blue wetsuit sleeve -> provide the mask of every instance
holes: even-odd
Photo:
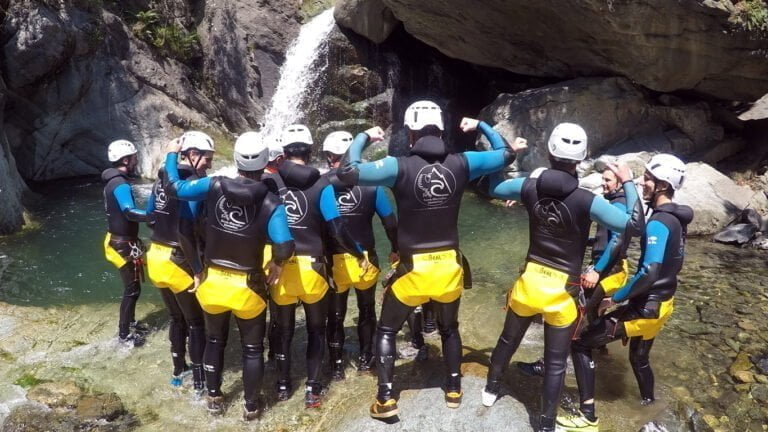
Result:
[[[375,209],[377,214],[380,218],[384,218],[392,214],[393,212],[391,205],[387,196],[382,187],[377,187],[376,192]]]
[[[502,170],[507,164],[508,159],[507,158],[508,150],[492,150],[494,151],[480,152],[471,151],[463,153],[469,169],[469,175],[470,181],[484,175],[491,174]]]
[[[180,179],[177,166],[177,153],[167,153],[165,166],[168,177],[168,181],[172,185],[171,189],[178,199],[186,201],[201,201],[206,198],[210,185],[211,178],[209,177],[189,181]]]
[[[154,193],[150,193],[149,196],[146,207],[146,213],[149,214],[153,212],[155,208],[155,198]]]
[[[590,207],[590,215],[591,219],[606,227],[613,232],[623,233],[625,230],[629,216],[626,211],[622,211],[610,204],[611,203],[601,196],[595,196]]]
[[[493,150],[506,150],[506,144],[500,134],[495,130],[488,124],[482,121],[478,122],[478,128],[481,132],[489,141]]]
[[[146,214],[145,210],[141,210],[136,208],[132,193],[131,187],[128,183],[124,183],[117,186],[113,191],[113,195],[117,201],[120,208],[122,212],[132,211],[136,214]]]
[[[657,220],[653,220],[646,226],[646,236],[647,240],[642,263],[634,277],[623,287],[613,295],[612,299],[616,302],[620,302],[647,291],[658,278],[659,268],[663,261],[669,236],[669,230],[663,223]]]
[[[386,186],[390,187],[394,186],[398,173],[398,168],[397,159],[390,157],[386,157],[376,161],[366,163],[362,163],[362,153],[369,141],[369,136],[365,133],[359,133],[355,138],[348,151],[349,165],[357,170],[357,174],[352,176],[346,176],[343,169],[338,175],[341,180],[348,184],[355,184],[373,186]]]
[[[191,215],[193,220],[196,219],[200,211],[200,209],[201,201],[189,201],[188,204],[189,211]]]
[[[326,185],[321,192],[319,203],[319,208],[326,222],[341,216],[337,204],[334,190],[332,185]]]
[[[284,205],[280,204],[275,209],[269,219],[267,229],[270,240],[275,244],[282,243],[293,240],[287,220],[287,214]]]
[[[605,248],[594,267],[595,272],[602,273],[615,257],[612,253],[617,247],[616,243],[620,241],[621,237],[616,231],[609,231],[610,234],[609,239]],[[612,205],[624,213],[626,213],[626,206],[620,202],[614,202]]]
[[[502,199],[519,200],[521,197],[522,188],[524,183],[527,178],[524,177],[504,180],[502,175],[500,172],[493,175],[490,178],[489,192],[491,196]]]

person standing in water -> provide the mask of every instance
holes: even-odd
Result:
[[[361,156],[366,144],[384,139],[382,128],[373,128],[357,136],[348,152],[349,163],[337,172],[338,178],[347,185],[386,186],[392,189],[397,204],[398,218],[397,241],[401,259],[394,280],[385,295],[375,341],[378,382],[378,389],[374,403],[370,406],[370,415],[378,420],[398,416],[399,410],[393,389],[396,335],[411,312],[421,304],[433,299],[442,341],[443,354],[447,368],[444,396],[447,407],[458,408],[462,400],[460,369],[462,350],[458,321],[458,311],[464,282],[457,223],[461,198],[468,182],[483,175],[498,171],[515,159],[515,151],[522,151],[526,147],[507,148],[501,136],[488,125],[473,119],[462,119],[461,128],[466,133],[478,128],[492,143],[494,151],[451,154],[441,137],[444,129],[441,108],[431,101],[418,101],[409,106],[405,113],[405,127],[409,130],[410,155],[398,158],[390,157],[367,163],[362,162]]]
[[[126,140],[118,140],[110,143],[108,147],[108,159],[112,166],[102,172],[101,178],[104,183],[103,197],[108,226],[104,242],[104,249],[106,260],[117,267],[124,287],[119,312],[118,339],[120,343],[133,347],[141,346],[145,343],[144,330],[135,320],[135,309],[141,290],[141,282],[144,278],[143,245],[138,236],[140,222],[149,222],[153,220],[152,216],[136,207],[129,179],[135,173],[138,163],[138,152],[134,144]]]
[[[641,238],[641,254],[636,275],[611,296],[611,304],[628,303],[607,314],[591,325],[572,346],[573,363],[580,395],[580,411],[577,415],[558,417],[557,422],[559,429],[566,432],[598,432],[598,424],[594,401],[595,365],[592,356],[592,350],[614,341],[629,339],[629,359],[640,390],[641,404],[646,405],[654,402],[654,376],[651,368],[649,356],[655,337],[672,314],[678,274],[682,268],[687,227],[693,218],[693,211],[690,207],[673,202],[674,194],[684,183],[686,167],[681,160],[671,154],[657,154],[647,163],[643,179],[643,197],[654,211]]]
[[[166,159],[166,169],[169,185],[167,190],[179,199],[190,201],[205,201],[207,215],[204,239],[205,278],[197,288],[196,295],[204,312],[207,341],[204,357],[204,368],[206,376],[208,410],[213,414],[222,414],[224,409],[224,397],[221,389],[225,349],[228,340],[230,320],[233,314],[240,331],[243,364],[244,420],[249,421],[258,419],[264,407],[259,398],[263,381],[264,368],[263,347],[266,325],[267,286],[275,283],[280,275],[283,264],[293,255],[294,242],[288,227],[285,207],[260,179],[268,160],[268,149],[258,134],[243,134],[234,145],[234,157],[238,172],[238,178],[210,177],[193,180],[181,180],[177,168],[177,155],[180,145],[173,142]],[[272,258],[266,273],[263,269],[263,251],[268,238],[272,243]]]
[[[205,346],[205,333],[203,312],[193,291],[194,277],[202,274],[202,265],[198,252],[195,228],[200,202],[179,202],[166,191],[167,175],[165,169],[161,168],[152,190],[146,210],[154,214],[156,221],[153,226],[152,242],[147,253],[147,267],[150,280],[160,289],[160,293],[170,317],[169,336],[173,365],[171,385],[179,388],[182,384],[182,373],[188,370],[185,357],[185,345],[188,339],[194,391],[201,394],[204,390],[203,357]],[[192,180],[206,177],[206,172],[211,166],[214,153],[214,142],[207,134],[196,131],[188,131],[180,137],[182,162],[177,166],[181,180]]]
[[[357,327],[360,349],[357,369],[361,372],[371,371],[373,356],[373,340],[376,322],[375,301],[375,288],[379,274],[379,259],[376,253],[372,221],[375,213],[379,216],[390,243],[389,262],[393,263],[399,260],[397,252],[397,221],[383,187],[346,186],[335,176],[344,155],[353,141],[352,134],[342,131],[329,133],[323,143],[323,149],[329,169],[325,175],[333,186],[339,211],[353,239],[362,247],[371,266],[369,272],[361,269],[356,258],[346,252],[338,245],[332,242],[330,258],[332,265],[332,278],[336,289],[330,296],[327,336],[332,370],[333,380],[344,380],[343,351],[345,337],[344,332],[344,320],[346,315],[349,292],[351,288],[355,289],[359,313]]]

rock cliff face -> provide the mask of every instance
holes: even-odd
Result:
[[[657,0],[542,0],[533,2],[525,0],[488,0],[481,3],[470,0],[383,0],[409,33],[451,57],[482,65],[499,67],[523,75],[563,78],[590,76],[620,75],[656,91],[690,90],[723,99],[754,101],[768,91],[768,64],[766,60],[768,40],[758,37],[729,22],[733,9],[732,1],[687,0],[679,1]]]

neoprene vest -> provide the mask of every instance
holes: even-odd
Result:
[[[465,157],[460,154],[446,154],[444,141],[436,137],[428,136],[420,139],[414,144],[410,156],[397,158],[398,166],[398,173],[393,192],[397,203],[398,219],[398,245],[401,253],[412,254],[428,250],[459,249],[459,240],[457,224],[461,199],[468,180],[468,167]]]
[[[179,245],[179,235],[181,228],[181,222],[179,212],[180,202],[176,199],[171,197],[166,191],[164,186],[167,182],[167,175],[165,169],[161,168],[158,172],[158,177],[153,186],[152,192],[154,199],[154,206],[155,223],[151,239],[152,241],[175,247]],[[179,165],[178,170],[180,179],[185,180],[192,180],[196,178],[191,167],[184,165]],[[190,229],[192,224],[185,224]]]
[[[605,227],[598,224],[595,238],[595,242],[592,248],[591,254],[594,264],[598,261],[606,248],[610,237],[610,231]],[[622,189],[617,190],[604,196],[611,204],[618,203],[623,203],[626,207],[626,198]],[[617,257],[616,262],[626,258],[628,254],[626,254],[629,242],[623,242],[622,247]],[[606,274],[610,274],[612,269],[606,269]]]
[[[336,170],[334,169],[325,174],[334,189],[337,206],[351,237],[367,251],[375,255],[375,239],[373,229],[373,218],[376,212],[376,196],[377,186],[359,186],[349,187],[343,184],[336,176]],[[346,252],[333,240],[331,253],[338,254]]]
[[[547,169],[526,179],[522,186],[521,199],[525,206],[529,216],[529,247],[526,259],[545,265],[573,276],[580,276],[591,224],[590,211],[595,194],[579,188],[577,178],[563,171],[552,169]]]
[[[677,276],[683,265],[684,259],[684,249],[687,230],[687,225],[693,220],[693,211],[689,206],[672,203],[667,203],[656,208],[648,223],[655,220],[664,224],[669,231],[665,252],[658,278],[645,295],[631,301],[642,303],[648,300],[665,301],[670,299],[674,296],[677,286]],[[646,247],[649,240],[645,231],[642,237],[640,262],[643,262]]]
[[[320,209],[320,199],[322,190],[329,185],[328,178],[320,176],[319,171],[314,168],[286,161],[281,164],[278,172],[285,186],[281,193],[281,197],[286,210],[289,227],[295,243],[295,254],[306,256],[325,256],[324,240],[326,233],[325,221]]]
[[[241,177],[234,179],[223,177],[214,177],[211,181],[205,205],[207,214],[206,231],[205,259],[207,263],[246,272],[262,273],[263,251],[267,237],[267,227],[273,212],[280,204],[279,198],[270,192],[263,183]],[[249,196],[244,198],[241,194],[235,195],[229,190],[249,190]]]
[[[104,203],[108,224],[108,232],[114,235],[125,237],[134,238],[138,238],[139,227],[138,223],[129,221],[124,215],[113,193],[118,186],[129,183],[127,175],[116,168],[109,168],[102,172],[101,178],[105,185],[103,192]]]

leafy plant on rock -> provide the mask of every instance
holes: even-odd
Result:
[[[196,32],[187,30],[183,27],[166,19],[154,9],[138,12],[135,16],[135,22],[132,27],[132,31],[136,36],[158,49],[161,54],[174,58],[181,61],[187,61],[193,58],[198,54],[199,46],[199,39]]]

